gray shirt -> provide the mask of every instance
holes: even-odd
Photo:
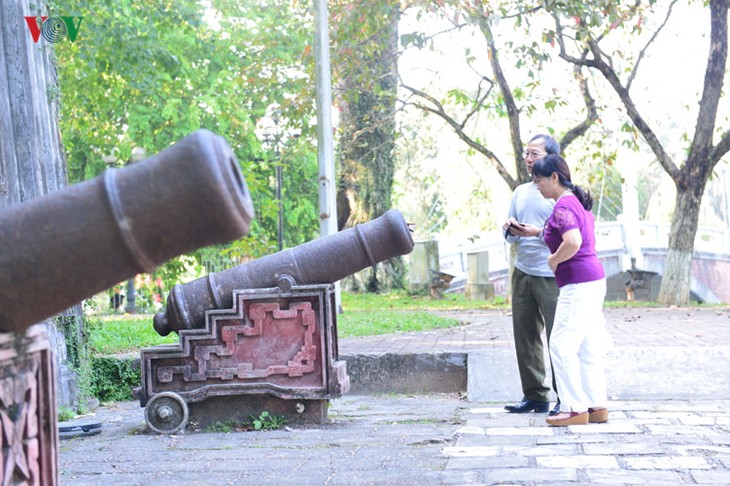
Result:
[[[514,217],[518,222],[528,223],[542,228],[552,212],[555,203],[552,199],[544,198],[539,192],[536,185],[532,182],[528,182],[517,187],[512,196],[508,217]],[[517,268],[528,275],[544,277],[553,277],[554,275],[547,262],[547,258],[550,253],[542,237],[522,237],[506,234],[506,240],[511,244],[517,244],[517,254],[515,264]]]

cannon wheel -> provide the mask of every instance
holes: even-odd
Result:
[[[188,422],[189,416],[189,412],[188,407],[184,399],[177,394],[172,392],[162,392],[153,396],[148,402],[145,408],[145,419],[149,428],[155,432],[161,434],[174,434],[184,429]]]

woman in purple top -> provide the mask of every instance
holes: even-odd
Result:
[[[606,292],[605,272],[595,252],[594,219],[591,210],[593,203],[590,193],[572,183],[569,168],[565,160],[558,155],[550,154],[534,163],[532,174],[539,191],[545,197],[556,201],[553,211],[541,232],[550,251],[548,263],[555,274],[556,283],[560,290],[550,344],[550,352],[561,402],[560,414],[545,419],[550,425],[559,426],[606,422],[608,417],[604,363],[604,356],[612,341],[606,330],[602,308]]]

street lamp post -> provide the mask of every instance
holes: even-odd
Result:
[[[282,251],[283,247],[283,201],[282,196],[283,178],[282,163],[280,155],[279,146],[282,138],[282,134],[279,127],[280,117],[278,106],[272,105],[267,108],[265,116],[260,119],[257,124],[256,135],[267,146],[274,149],[275,159],[276,190],[275,194],[278,204],[278,220],[277,237],[278,251]]]
[[[276,196],[278,203],[278,232],[277,237],[278,247],[278,251],[282,251],[283,247],[283,236],[284,232],[283,227],[283,210],[282,187],[283,181],[282,166],[278,146],[278,142],[277,140],[275,153],[276,155]]]

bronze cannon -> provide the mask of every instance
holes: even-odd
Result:
[[[322,284],[333,283],[358,271],[393,257],[411,253],[414,243],[408,226],[400,211],[391,209],[378,218],[337,233],[219,272],[174,287],[168,296],[166,310],[154,316],[154,328],[161,335],[166,335],[173,331],[205,327],[205,311],[212,309],[229,309],[233,303],[232,291],[238,289],[252,289],[282,287],[286,290],[293,285]]]
[[[138,273],[153,271],[156,266],[176,256],[204,246],[230,241],[247,233],[253,213],[251,198],[235,157],[223,138],[206,130],[199,130],[156,155],[120,169],[107,169],[102,175],[0,212],[0,331],[20,331]]]
[[[171,435],[186,429],[190,423],[201,429],[222,421],[244,422],[263,411],[285,417],[288,423],[326,423],[327,401],[345,393],[351,388],[345,361],[338,356],[337,315],[334,282],[384,260],[411,252],[414,245],[408,225],[399,211],[390,210],[377,219],[311,242],[174,287],[169,296],[166,311],[155,316],[154,327],[161,334],[178,333],[178,343],[142,349],[140,359],[141,385],[133,391],[145,410],[145,418],[150,430]]]

